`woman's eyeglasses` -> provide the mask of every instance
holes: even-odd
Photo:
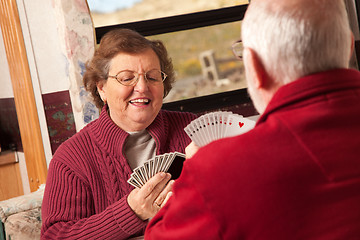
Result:
[[[121,84],[125,86],[132,86],[136,85],[139,80],[140,75],[144,75],[144,77],[147,81],[148,83],[153,84],[158,84],[164,82],[167,76],[165,73],[159,70],[154,69],[149,71],[145,73],[138,73],[134,71],[129,70],[125,70],[121,71],[114,76],[109,75],[108,77],[114,78]]]

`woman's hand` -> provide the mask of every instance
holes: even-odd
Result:
[[[199,149],[199,147],[193,142],[191,142],[185,149],[186,159],[188,159],[192,157],[193,157],[193,156]]]
[[[167,173],[160,172],[147,181],[140,189],[136,188],[129,193],[127,200],[130,207],[141,220],[146,220],[154,216],[165,204],[172,194],[171,189],[172,191],[173,180],[169,182],[171,175]]]

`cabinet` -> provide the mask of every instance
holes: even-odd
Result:
[[[0,201],[19,196],[24,194],[23,189],[22,181],[20,171],[19,163],[17,162],[15,152],[11,151],[4,151],[0,153]]]

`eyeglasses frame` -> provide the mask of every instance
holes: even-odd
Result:
[[[140,78],[140,75],[143,75],[145,80],[149,83],[150,81],[147,79],[146,74],[151,71],[156,70],[160,72],[163,77],[162,81],[160,82],[164,82],[166,79],[168,75],[164,72],[160,70],[156,69],[152,69],[144,73],[139,73],[135,71],[129,70],[122,70],[118,72],[115,76],[112,75],[108,75],[108,77],[116,79],[116,81],[123,85],[124,86],[135,86],[138,82]],[[121,72],[125,72],[123,71],[133,72],[135,75],[135,81],[128,85],[123,83],[124,82],[119,81],[118,76]],[[151,82],[154,83],[161,83],[159,82]]]
[[[241,39],[237,41],[232,44],[232,49],[233,53],[237,59],[242,60],[243,58],[243,44]]]

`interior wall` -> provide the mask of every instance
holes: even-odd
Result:
[[[98,110],[90,101],[82,85],[82,76],[84,72],[85,64],[92,56],[95,48],[95,38],[93,25],[86,0],[70,0],[66,1],[58,0],[16,0],[18,7],[19,14],[26,50],[39,120],[47,165],[50,163],[52,156],[60,144],[82,128],[88,123],[98,117]],[[13,99],[14,95],[2,36],[0,30],[0,85],[0,99]],[[23,153],[19,151],[18,155],[24,187],[24,193],[30,192],[29,184],[26,167],[26,160]]]
[[[55,84],[51,84],[52,81],[48,81],[41,89],[40,85],[41,85],[40,79],[44,78],[42,69],[46,67],[52,72],[53,64],[59,64],[55,57],[53,61],[49,61],[53,56],[55,51],[49,51],[49,53],[43,52],[46,47],[41,48],[41,46],[47,46],[42,38],[38,39],[39,34],[37,34],[29,24],[37,24],[34,26],[41,26],[41,22],[45,22],[41,17],[49,17],[49,13],[45,14],[46,15],[39,17],[43,21],[35,22],[31,21],[32,18],[35,18],[32,13],[32,9],[26,9],[26,6],[24,5],[25,1],[21,0],[17,0],[17,4],[18,8],[22,31],[26,48],[26,52],[31,76],[37,110],[44,150],[45,157],[48,165],[52,157],[52,155],[48,131],[48,126],[46,120],[43,104],[42,97],[42,89],[46,90],[48,85],[52,85],[56,86],[61,89],[61,87]],[[39,31],[45,31],[47,27],[38,27]],[[40,51],[35,51],[34,47],[40,48]],[[56,50],[56,46],[51,46],[52,50]],[[46,65],[43,60],[47,60],[48,64]],[[43,14],[40,12],[35,12],[35,14]],[[52,38],[46,38],[44,39],[53,40]],[[46,6],[44,6],[45,11],[46,10]],[[54,33],[48,32],[52,35]]]
[[[98,117],[98,111],[88,98],[82,86],[82,77],[86,61],[92,56],[95,45],[93,26],[86,0],[73,0],[69,1],[53,0],[35,0],[29,1],[17,0],[21,24],[23,31],[33,84],[43,138],[47,164],[49,164],[57,147],[92,120]]]

